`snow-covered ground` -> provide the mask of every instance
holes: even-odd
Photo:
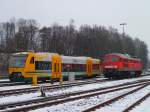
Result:
[[[9,81],[9,79],[0,79],[0,83],[2,81]]]
[[[52,112],[81,112],[86,109],[90,107],[91,106],[98,105],[96,104],[102,103],[106,101],[119,95],[123,94],[136,88],[138,87],[133,87],[135,88],[131,88],[123,90],[110,93],[100,95],[88,98],[81,99],[76,101],[69,102],[62,104],[56,105],[55,107],[55,105],[50,107],[46,107],[44,108],[31,111],[32,112],[49,112],[47,111]],[[107,111],[105,112],[109,112],[111,111]]]
[[[130,112],[150,112],[150,97],[147,99],[139,105],[132,109]]]
[[[96,112],[111,112],[109,111],[114,112],[121,112],[134,103],[145,95],[150,91],[150,86],[146,87],[142,89],[141,90],[136,92],[136,93],[131,94],[123,98],[112,104],[108,106],[106,106],[100,109],[97,109]],[[146,112],[144,111],[139,111],[142,112]],[[136,110],[135,112],[137,112]]]
[[[57,111],[58,109],[62,110],[66,111],[65,110],[70,112],[70,111],[74,112],[73,110],[77,108],[78,112],[79,110],[80,109],[76,106],[79,106],[84,109],[90,106],[90,105],[94,105],[90,102],[95,102],[94,104],[104,101],[110,98],[115,97],[115,95],[119,96],[118,95],[123,93],[129,90],[130,89],[126,90],[119,91],[114,94],[115,93],[110,93],[105,95],[101,95],[93,98],[87,99],[83,99],[76,101],[72,102],[65,104],[61,104],[56,106],[48,107],[38,110],[34,110],[37,111],[42,111],[42,112],[46,111],[50,109]],[[142,77],[130,79],[119,80],[111,81],[97,83],[84,85],[72,87],[64,89],[59,89],[55,91],[46,91],[46,95],[48,96],[55,95],[63,94],[71,92],[81,91],[94,89],[99,88],[111,86],[120,84],[134,81],[144,79],[150,79],[150,76],[146,76]],[[40,92],[38,91],[34,93],[28,93],[20,95],[7,96],[1,97],[0,98],[0,104],[4,104],[8,103],[24,101],[34,99],[40,98]],[[0,91],[5,90],[15,89],[24,88],[30,88],[33,86],[29,85],[21,85],[19,86],[14,86],[4,87],[0,87]],[[141,91],[141,96],[145,93],[149,90],[150,90],[150,88],[146,89],[148,90],[144,89],[144,91],[142,95],[142,92]],[[44,85],[51,85],[49,84],[41,84]],[[82,105],[87,104],[84,106]],[[75,106],[72,105],[76,104],[75,105]],[[81,108],[80,112],[82,110]],[[70,108],[69,110],[67,109]],[[38,86],[40,86],[39,84]],[[117,112],[116,110],[115,112]],[[134,112],[136,112],[135,110]],[[139,96],[140,98],[140,95]]]
[[[141,78],[132,79],[128,79],[120,80],[110,81],[98,83],[88,84],[86,85],[76,86],[64,89],[63,87],[63,89],[59,89],[55,91],[46,91],[46,96],[56,95],[69,93],[71,92],[82,91],[94,89],[105,87],[107,87],[120,84],[134,81],[141,79],[146,79],[150,78],[150,76],[148,77],[146,76],[145,78],[141,77]],[[27,93],[19,95],[15,95],[9,96],[0,97],[1,101],[0,99],[0,104],[4,104],[12,102],[16,102],[28,100],[39,98],[40,98],[40,92],[38,91],[34,93]],[[22,87],[26,88],[27,87],[31,86],[29,85],[24,85],[22,86],[20,86]],[[15,87],[13,86],[11,87],[15,89],[17,88]],[[9,88],[8,86],[7,88]],[[16,87],[19,87],[19,86]]]
[[[10,86],[0,87],[0,91],[9,90],[17,89],[30,88],[33,86],[31,85],[18,85],[16,86]]]

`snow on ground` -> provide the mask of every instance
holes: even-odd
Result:
[[[24,94],[24,95],[20,95],[20,97],[17,97],[18,96],[0,97],[0,104],[6,104],[6,103],[18,102],[18,101],[25,101],[30,99],[37,99],[39,95],[40,96],[40,93],[38,92],[35,95],[34,93],[30,93],[30,94]],[[40,98],[40,97],[39,97]]]
[[[0,79],[0,83],[2,81],[9,81],[9,79]]]
[[[82,99],[75,101],[65,103],[56,105],[50,107],[46,107],[39,109],[30,111],[33,112],[81,112],[86,109],[90,107],[91,106],[98,105],[96,104],[102,103],[108,100],[109,99],[113,98],[119,95],[123,94],[136,88],[138,87],[133,87],[135,88],[131,88],[127,89],[114,92],[109,93],[96,96]]]
[[[132,109],[130,112],[150,112],[150,97],[147,99],[139,105]]]
[[[142,90],[138,91],[137,92],[127,96],[108,106],[106,106],[100,109],[97,109],[96,112],[111,112],[109,111],[114,112],[121,112],[134,103],[148,93],[150,89],[150,86],[143,88]],[[142,112],[146,112],[144,111],[139,111]]]
[[[20,89],[29,88],[40,87],[41,85],[50,86],[52,85],[49,83],[44,83],[42,84],[37,84],[37,86],[32,86],[32,84],[22,85],[17,85],[15,86],[11,85],[13,86],[8,86],[0,87],[0,91],[11,90],[16,89]],[[60,83],[54,83],[56,84],[52,84],[54,85],[58,85]]]
[[[143,77],[131,79],[117,80],[113,81],[109,81],[100,83],[96,83],[84,85],[71,87],[70,88],[66,88],[58,89],[54,91],[46,91],[46,95],[49,96],[62,94],[66,94],[70,92],[82,91],[94,89],[99,88],[107,87],[120,84],[134,81],[141,79],[150,79],[150,75],[149,77],[145,76],[147,77]],[[27,100],[31,100],[34,99],[39,98],[40,94],[40,92],[38,91],[34,93],[27,93],[19,95],[16,95],[0,97],[1,101],[0,99],[0,104],[4,104],[12,102],[19,102]],[[23,88],[31,87],[31,85],[21,85],[22,89]],[[15,89],[18,89],[16,88],[21,86],[12,86],[10,87],[5,87],[7,88],[11,88],[11,87]]]
[[[9,90],[17,89],[30,88],[33,86],[31,85],[19,85],[17,86],[8,86],[0,87],[0,91]]]

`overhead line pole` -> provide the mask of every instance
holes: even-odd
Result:
[[[124,26],[128,24],[126,23],[121,23],[120,25],[122,26],[123,30],[122,38],[123,37],[124,39],[125,35]],[[122,49],[124,53],[126,52],[125,48]]]
[[[126,23],[122,23],[119,25],[123,26],[123,38],[125,34],[124,27],[126,25],[128,24]]]

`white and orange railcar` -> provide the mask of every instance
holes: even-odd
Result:
[[[45,80],[58,79],[63,78],[68,79],[69,75],[70,75],[74,74],[76,79],[76,77],[94,77],[101,74],[100,60],[99,59],[95,59],[88,57],[80,57],[66,56],[62,56],[58,54],[54,53],[47,53],[41,52],[37,53],[33,52],[19,52],[21,53],[16,53],[11,56],[9,63],[9,79],[12,81],[22,81],[26,82],[31,81],[34,76],[36,75],[38,79],[45,81]]]

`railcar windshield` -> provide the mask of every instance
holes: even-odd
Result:
[[[9,61],[9,67],[24,67],[27,56],[12,56]]]

